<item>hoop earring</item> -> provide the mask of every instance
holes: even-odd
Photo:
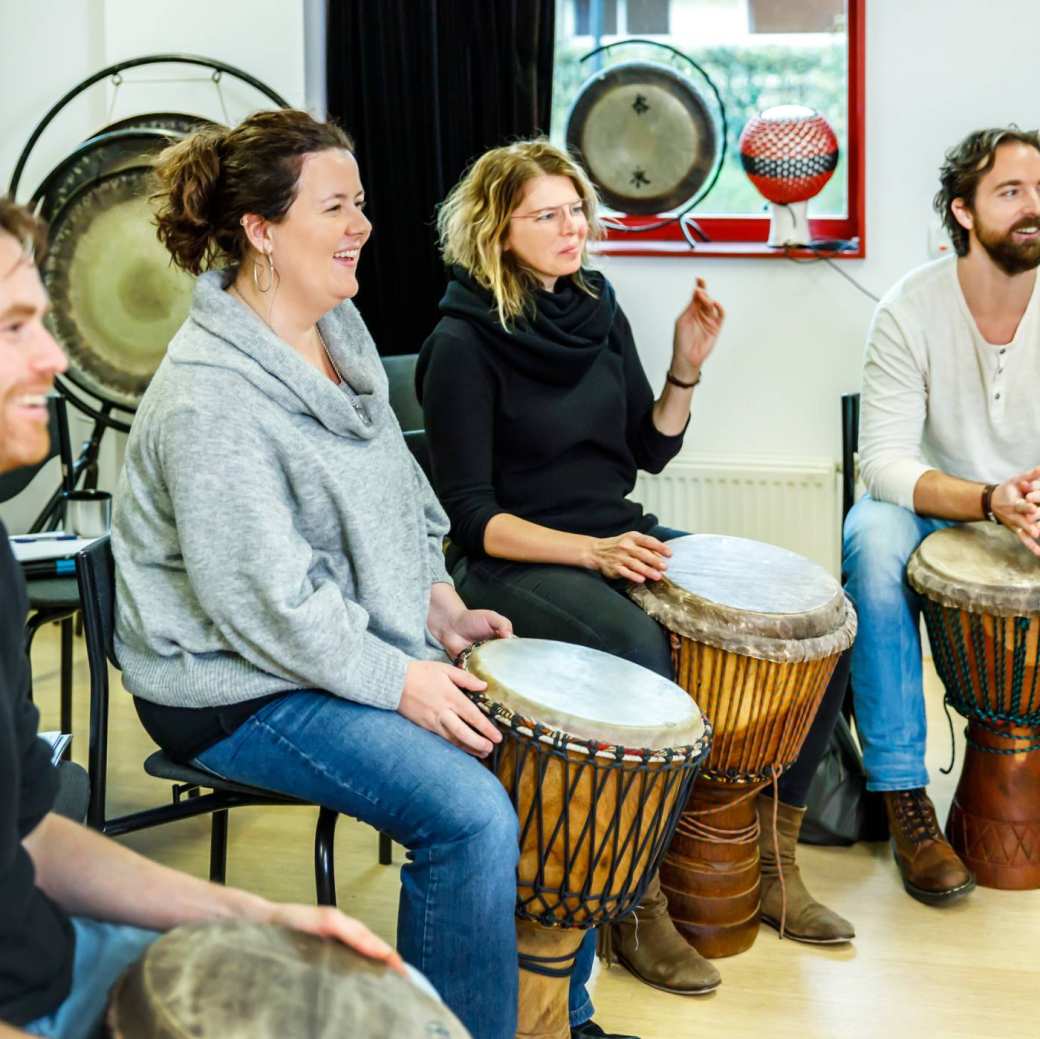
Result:
[[[264,253],[267,263],[267,282],[266,286],[260,285],[260,265],[258,261],[254,261],[252,272],[253,284],[257,292],[265,294],[272,289],[275,276],[275,270],[270,253]]]

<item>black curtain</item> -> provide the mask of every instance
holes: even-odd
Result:
[[[470,162],[488,148],[549,130],[556,0],[329,0],[327,35],[328,111],[354,138],[374,231],[358,269],[361,288],[356,301],[382,354],[415,353],[434,326],[446,276],[436,247],[435,209]]]

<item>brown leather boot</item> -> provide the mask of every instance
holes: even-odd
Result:
[[[667,911],[667,899],[661,889],[659,877],[656,873],[651,880],[640,904],[633,914],[601,931],[600,953],[609,964],[615,958],[629,971],[652,987],[677,994],[698,995],[713,991],[721,982],[719,971],[678,933]]]
[[[904,888],[914,898],[928,905],[946,905],[971,892],[975,886],[975,879],[945,838],[938,824],[934,807],[924,788],[884,792],[884,800],[890,828],[893,853],[903,879]]]
[[[779,802],[763,792],[756,801],[760,830],[759,844],[761,868],[761,920],[780,931],[782,913],[784,918],[783,936],[809,944],[835,944],[848,942],[856,935],[852,924],[813,898],[806,888],[796,861],[797,840],[806,810]],[[779,865],[782,869],[783,890],[776,856],[777,844],[779,848]],[[776,807],[776,846],[774,842],[774,803]]]

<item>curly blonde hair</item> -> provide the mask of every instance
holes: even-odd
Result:
[[[593,185],[583,170],[568,154],[543,138],[519,141],[486,152],[472,164],[438,209],[437,223],[440,249],[445,262],[460,266],[494,297],[500,322],[506,328],[526,311],[539,284],[536,274],[504,249],[511,218],[521,201],[526,183],[543,174],[569,177],[582,202],[589,228],[588,241],[600,238],[604,234],[597,216],[598,200]],[[579,271],[573,281],[591,295],[595,295]],[[587,263],[587,252],[583,248],[582,267]]]

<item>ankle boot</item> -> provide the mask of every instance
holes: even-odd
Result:
[[[761,920],[779,930],[785,896],[786,902],[783,936],[809,944],[832,944],[848,942],[856,935],[852,924],[813,898],[804,884],[795,858],[798,836],[806,809],[784,804],[763,793],[759,795],[756,804],[760,827],[759,841],[762,877],[761,882]],[[774,803],[777,811],[776,826],[776,844],[774,844]],[[783,896],[781,892],[780,870],[782,866]],[[775,855],[779,847],[779,865]]]
[[[883,792],[889,824],[893,854],[901,874],[905,890],[917,900],[930,905],[944,905],[955,901],[974,890],[975,879],[943,835],[937,820],[934,807],[924,788]]]
[[[677,994],[694,995],[710,992],[719,986],[721,978],[716,968],[699,954],[677,931],[667,911],[667,900],[661,888],[659,878],[655,872],[637,909],[626,918],[601,930],[600,953],[609,965],[615,957],[625,968],[652,987]]]

